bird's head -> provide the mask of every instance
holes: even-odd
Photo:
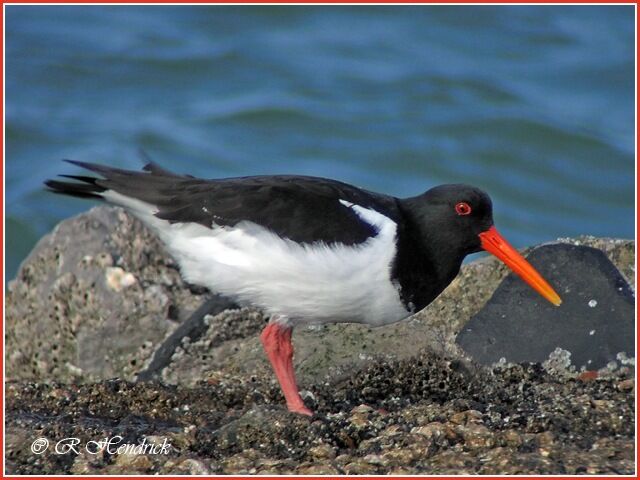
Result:
[[[455,252],[461,257],[484,250],[496,256],[535,290],[550,302],[557,306],[562,303],[559,296],[530,263],[525,260],[502,236],[494,226],[491,199],[486,193],[475,187],[461,184],[440,185],[419,196],[408,199],[417,218],[423,233],[429,242],[440,248]]]

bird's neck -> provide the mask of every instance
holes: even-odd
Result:
[[[457,275],[465,255],[462,252],[458,253],[456,247],[444,237],[437,234],[437,225],[422,215],[411,208],[411,204],[399,204],[404,217],[403,228],[398,231],[398,255],[396,259],[394,270],[406,297],[406,303],[411,302],[416,307],[416,311],[423,308],[439,295],[442,291]],[[411,285],[412,291],[407,290],[406,285]],[[435,232],[425,226],[432,225]]]

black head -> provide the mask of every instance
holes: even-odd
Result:
[[[449,184],[435,187],[421,195],[404,200],[409,209],[426,241],[438,245],[446,245],[448,251],[459,257],[482,250],[481,241],[479,234],[493,227],[492,204],[490,197],[483,191],[475,187],[462,184]]]
[[[426,252],[434,261],[439,277],[449,282],[457,272],[464,257],[468,254],[484,250],[488,251],[500,259],[534,289],[556,306],[561,305],[561,299],[553,289],[527,261],[507,242],[493,225],[492,202],[488,195],[478,188],[461,184],[454,184],[435,187],[421,195],[400,201],[421,236],[418,240]]]

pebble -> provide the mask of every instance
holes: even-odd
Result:
[[[411,433],[421,435],[430,439],[433,443],[440,444],[444,443],[446,439],[446,429],[444,424],[437,422],[433,422],[423,426],[415,427],[411,430]]]
[[[635,380],[631,378],[632,379],[628,379],[621,381],[617,384],[617,388],[621,391],[627,392],[632,391],[634,390],[635,386]]]
[[[115,464],[119,466],[125,467],[129,467],[136,470],[146,470],[150,469],[153,465],[151,461],[147,455],[141,454],[124,453],[116,456]]]
[[[363,412],[359,412],[349,417],[348,421],[354,426],[361,429],[370,426],[371,422],[367,414]]]
[[[541,447],[548,448],[554,445],[555,441],[555,437],[553,433],[549,431],[545,431],[545,432],[540,433],[536,436],[538,443]]]
[[[377,468],[376,465],[369,463],[363,459],[357,460],[347,464],[343,467],[344,473],[348,475],[373,474],[377,472]]]
[[[458,427],[458,432],[464,439],[466,448],[492,448],[495,444],[495,436],[485,425],[472,424]]]
[[[596,380],[598,377],[598,372],[593,370],[587,370],[582,372],[578,375],[578,379],[583,382],[590,382]]]
[[[482,423],[482,413],[478,411],[474,410],[469,410],[465,411],[456,413],[450,417],[450,421],[455,424],[460,425],[465,425],[471,423]]]
[[[296,470],[296,475],[338,475],[340,472],[334,467],[330,465],[310,465],[306,466],[299,466]]]
[[[320,459],[332,459],[336,457],[336,449],[326,444],[322,444],[312,447],[308,450],[308,454],[312,457]]]
[[[180,469],[191,475],[211,475],[211,470],[201,461],[194,459],[187,459],[176,465]]]
[[[108,287],[114,291],[118,292],[131,286],[138,282],[135,276],[129,272],[125,272],[121,267],[107,267],[105,274]]]
[[[421,451],[416,450],[409,448],[399,448],[385,452],[382,456],[382,465],[386,467],[394,466],[395,467],[410,466],[408,465],[425,454]]]
[[[515,430],[510,429],[502,432],[501,437],[507,447],[520,447],[523,443],[522,435]]]
[[[250,473],[250,470],[255,467],[253,461],[247,458],[242,454],[237,454],[227,459],[222,462],[223,471],[228,474],[245,474]]]

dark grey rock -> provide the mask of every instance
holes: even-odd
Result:
[[[191,342],[196,341],[209,329],[206,320],[207,315],[215,316],[229,309],[239,309],[237,305],[228,299],[219,295],[214,295],[208,299],[187,319],[167,337],[155,351],[149,363],[135,378],[139,381],[146,381],[159,378],[161,376],[162,370],[170,364],[173,356],[178,348],[183,344],[184,339],[188,338]]]
[[[564,301],[560,307],[555,307],[534,292],[514,274],[508,274],[484,308],[468,322],[455,340],[473,359],[484,364],[491,364],[503,358],[509,362],[543,362],[558,348],[571,353],[571,362],[577,369],[598,370],[617,360],[621,351],[627,357],[634,357],[634,294],[618,270],[602,251],[590,247],[565,244],[551,244],[534,249],[527,258],[554,287]]]
[[[208,294],[194,294],[180,276],[177,266],[154,235],[140,222],[119,208],[101,206],[61,223],[48,235],[42,238],[21,266],[16,278],[8,284],[6,304],[6,361],[8,378],[15,379],[78,381],[93,381],[117,376],[132,379],[144,366],[157,346],[207,298]]]

